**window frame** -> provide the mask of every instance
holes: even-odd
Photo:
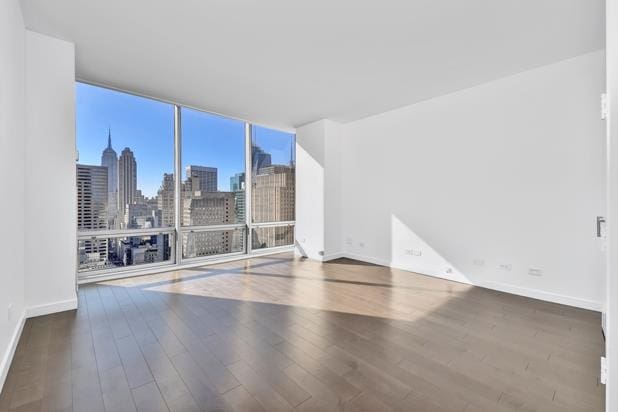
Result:
[[[168,234],[173,237],[171,256],[169,261],[82,271],[79,267],[79,254],[76,249],[76,276],[78,284],[101,280],[103,278],[119,278],[197,266],[204,264],[281,252],[293,249],[295,244],[252,250],[252,230],[262,227],[283,226],[293,226],[295,240],[295,221],[253,223],[252,218],[252,188],[253,184],[252,165],[252,131],[254,126],[263,127],[285,132],[293,135],[294,159],[296,159],[296,131],[277,128],[254,123],[166,100],[104,85],[77,79],[76,82],[136,96],[172,105],[174,112],[174,157],[174,227],[167,227],[142,229],[80,230],[76,227],[77,245],[79,249],[79,241],[118,237],[126,237],[157,234]],[[244,123],[245,154],[245,221],[240,223],[216,225],[182,226],[182,108],[189,109],[242,122]],[[184,234],[195,232],[244,229],[244,251],[207,256],[183,258],[182,242]],[[293,210],[296,216],[296,202]],[[77,170],[78,160],[75,164]]]

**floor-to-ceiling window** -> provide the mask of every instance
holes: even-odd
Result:
[[[181,225],[182,257],[186,259],[245,252],[246,237],[245,206],[245,124],[242,122],[182,107],[181,114],[182,180],[181,198],[182,210]]]
[[[78,238],[78,270],[83,273],[115,270],[140,265],[152,265],[175,261],[173,251],[175,245],[173,187],[174,153],[174,105],[81,83],[77,83],[77,146],[79,157],[77,166]]]
[[[81,277],[102,275],[117,272],[193,262],[203,259],[245,254],[257,250],[294,245],[295,136],[289,133],[253,125],[240,121],[176,105],[83,83],[77,83],[77,146],[79,157],[77,164],[78,240],[78,271]]]
[[[295,196],[295,135],[277,130],[254,126],[251,131],[251,145],[252,155],[251,162],[252,182],[251,193],[252,197],[251,206],[252,213],[251,226],[251,246],[253,250],[265,248],[286,246],[294,244]]]

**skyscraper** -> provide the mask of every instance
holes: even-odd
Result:
[[[185,205],[183,215],[183,226],[201,226],[206,225],[235,223],[234,194],[230,192],[207,192],[200,196],[184,200]]]
[[[108,184],[108,168],[103,166],[85,165],[77,164],[77,183],[78,217],[77,222],[79,230],[107,229],[107,206]]]
[[[254,183],[252,191],[252,218],[256,222],[291,221],[295,219],[295,178],[294,167],[282,165],[273,165],[259,169],[257,174],[253,176]]]
[[[183,216],[183,226],[197,226],[236,223],[234,204],[235,198],[232,192],[207,192],[198,197],[184,199]],[[242,245],[242,237],[234,230],[223,230],[219,231],[211,231],[193,232],[183,235],[183,256],[188,257],[197,257],[228,253],[239,250]]]
[[[236,173],[234,176],[230,177],[230,191],[234,192],[235,198],[235,210],[237,223],[244,222],[245,220],[245,209],[246,205],[245,196],[245,173],[243,172],[241,173]]]
[[[168,227],[174,227],[174,175],[172,174],[164,173],[163,180],[157,196],[157,207],[161,214],[161,226]]]
[[[273,165],[258,170],[257,174],[253,177],[252,200],[252,217],[254,222],[294,221],[295,217],[295,166]],[[253,248],[272,247],[293,244],[294,236],[293,227],[264,227],[255,229],[251,235]]]
[[[101,161],[101,165],[107,168],[107,174],[108,178],[107,185],[107,204],[108,226],[110,228],[116,228],[116,223],[118,212],[118,201],[117,197],[118,185],[118,159],[117,154],[112,147],[111,140],[111,129],[108,129],[108,144],[106,149],[102,152]]]
[[[108,222],[107,210],[108,182],[108,168],[103,166],[85,165],[77,164],[77,201],[78,207],[77,222],[78,230],[87,230],[106,229]],[[79,255],[80,267],[98,268],[103,267],[107,264],[108,250],[108,245],[106,239],[82,240],[79,245]]]
[[[217,168],[211,167],[191,165],[186,167],[186,176],[185,191],[196,192],[217,192],[217,186],[218,172]]]
[[[157,227],[156,214],[151,210],[147,204],[143,203],[139,203],[128,203],[125,209],[125,214],[123,218],[123,228],[133,229],[142,228],[148,228]]]
[[[271,166],[272,163],[271,158],[271,154],[264,151],[258,145],[252,144],[252,172],[254,176],[257,175],[259,170],[263,168]]]
[[[230,191],[233,192],[239,191],[244,189],[245,177],[245,173],[243,172],[239,172],[241,173],[236,173],[234,176],[230,177]]]
[[[126,205],[135,203],[137,196],[137,167],[136,160],[131,150],[127,146],[121,153],[118,162],[118,211],[120,216],[125,216],[126,209]]]

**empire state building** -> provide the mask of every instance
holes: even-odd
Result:
[[[101,166],[107,167],[108,171],[107,175],[108,179],[107,187],[108,189],[107,205],[108,227],[110,229],[116,229],[118,210],[118,159],[117,154],[112,147],[111,138],[111,130],[108,128],[108,144],[106,149],[102,152],[101,159]]]

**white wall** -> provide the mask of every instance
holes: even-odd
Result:
[[[324,256],[325,260],[340,257],[343,250],[343,240],[342,233],[343,229],[342,216],[342,184],[341,155],[343,132],[343,128],[341,124],[328,120],[324,120],[325,128],[324,177],[324,200],[325,204],[324,211]]]
[[[604,122],[600,120],[599,97],[604,88],[604,53],[600,51],[584,55],[410,106],[346,124],[342,149],[343,247],[346,254],[362,259],[512,292],[599,310],[603,301],[604,267],[600,244],[595,235],[595,217],[605,214],[604,193]],[[542,277],[528,275],[529,267],[542,269]],[[499,264],[510,265],[511,270],[499,270]],[[483,267],[472,263],[475,259],[484,261]]]
[[[296,226],[295,230],[297,247],[296,252],[307,257],[319,260],[328,260],[339,256],[341,252],[341,172],[340,168],[341,156],[340,152],[342,129],[340,124],[327,120],[320,120],[297,128],[296,135]]]
[[[298,128],[296,132],[296,222],[295,230],[296,250],[300,255],[314,259],[321,260],[324,249],[324,168],[325,146],[325,121],[318,121]]]
[[[26,31],[26,102],[27,124],[25,182],[27,190],[25,195],[26,231],[25,253],[27,257],[25,266],[26,278],[26,302],[29,316],[75,308],[77,303],[75,286],[76,254],[75,97],[74,44],[32,32]]]
[[[2,224],[2,234],[0,238],[0,261],[2,265],[0,272],[0,390],[3,385],[16,341],[23,321],[24,307],[24,255],[23,251],[24,239],[23,231],[24,219],[24,151],[25,129],[24,104],[25,82],[24,77],[25,59],[24,54],[25,42],[24,38],[25,32],[24,25],[18,0],[5,0],[0,3],[0,191],[2,199],[0,203],[0,216],[4,217]],[[8,313],[9,304],[13,305],[12,313]]]
[[[3,385],[25,318],[77,307],[75,284],[76,244],[76,218],[75,159],[74,46],[69,43],[25,30],[19,2],[15,0],[0,1],[0,191],[3,195],[0,204],[0,215],[5,217],[0,242],[0,259],[3,268],[0,272],[0,391]]]

